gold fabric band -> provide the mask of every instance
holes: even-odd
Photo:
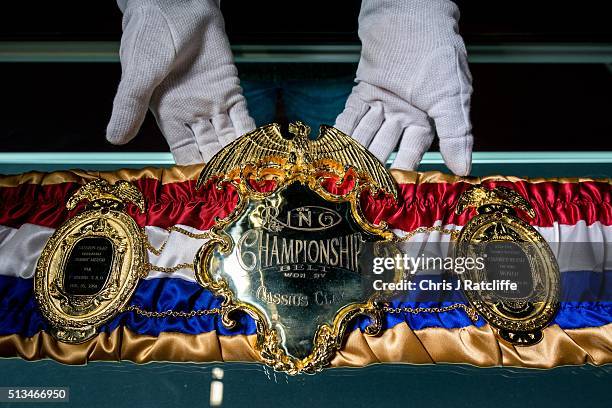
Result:
[[[430,328],[412,331],[406,323],[400,323],[377,337],[366,336],[358,330],[350,334],[343,349],[338,353],[332,362],[332,366],[362,366],[375,363],[395,363],[399,362],[417,364],[446,363],[456,363],[469,364],[482,367],[495,366],[505,366],[539,368],[549,368],[562,365],[603,364],[612,363],[612,324],[600,327],[568,330],[563,330],[556,325],[545,328],[542,342],[535,345],[526,347],[516,347],[499,340],[489,325],[480,327],[470,326],[458,329]]]
[[[160,168],[146,167],[142,169],[123,169],[115,171],[85,171],[81,170],[61,171],[46,173],[36,171],[15,175],[0,176],[0,187],[14,187],[23,184],[27,184],[50,185],[62,183],[72,182],[80,184],[85,184],[93,179],[100,178],[104,179],[112,184],[119,180],[133,181],[146,178],[159,180],[164,184],[192,180],[196,180],[204,165],[198,164],[199,165],[177,166],[166,168]]]
[[[36,172],[30,172],[17,175],[0,176],[0,187],[13,187],[23,184],[49,185],[70,182],[84,184],[96,178],[101,178],[112,183],[121,180],[133,181],[146,178],[159,180],[163,184],[196,180],[202,169],[202,164],[185,166],[176,166],[168,168],[158,168],[148,167],[141,169],[125,169],[104,172],[75,170],[69,171],[60,171],[48,173]],[[591,182],[597,182],[612,183],[612,178],[604,179],[580,178],[526,178],[511,176],[503,176],[497,175],[482,177],[463,177],[442,173],[437,171],[423,172],[396,170],[389,171],[398,184],[449,183],[463,182],[473,184],[479,184],[486,181],[503,181],[516,182],[523,181],[531,183],[552,182],[566,183]]]
[[[555,325],[545,328],[542,342],[528,347],[516,347],[498,340],[490,326],[486,325],[479,328],[473,326],[457,329],[429,328],[413,331],[403,322],[377,336],[366,336],[359,330],[353,331],[348,337],[345,345],[330,363],[332,367],[360,367],[376,363],[401,363],[420,364],[443,363],[461,363],[484,367],[491,366],[505,366],[539,368],[549,368],[557,366],[590,364],[597,365],[612,363],[612,324],[600,327],[564,330]],[[88,361],[101,360],[121,361],[126,360],[141,363],[156,361],[194,362],[233,361],[258,361],[258,355],[255,349],[256,335],[218,336],[215,331],[196,335],[165,332],[157,337],[137,334],[126,328],[120,327],[109,334],[101,333],[85,343],[74,345],[57,342],[48,333],[41,332],[30,338],[13,335],[0,336],[0,357],[19,357],[29,360],[50,358],[66,364],[83,364]]]

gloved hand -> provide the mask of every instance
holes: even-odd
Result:
[[[439,137],[441,153],[449,169],[460,176],[469,174],[471,167],[471,154],[473,141],[469,112],[472,87],[465,46],[458,32],[459,9],[451,0],[363,0],[359,18],[359,35],[362,42],[362,50],[356,78],[357,83],[348,99],[344,111],[338,116],[335,126],[343,132],[353,136],[384,163],[401,138],[398,154],[392,166],[399,169],[414,170],[433,141],[435,128]]]
[[[177,164],[186,164],[206,162],[219,150],[238,136],[254,129],[255,125],[247,110],[226,34],[218,0],[118,0],[119,6],[124,13],[120,55],[122,68],[122,76],[114,102],[112,115],[108,125],[106,137],[112,144],[125,144],[135,137],[145,117],[147,108],[151,109],[161,130],[166,138]]]

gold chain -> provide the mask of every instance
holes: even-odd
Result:
[[[415,308],[409,307],[404,307],[392,308],[387,306],[383,307],[383,311],[393,314],[404,313],[418,314],[421,313],[442,313],[454,310],[461,309],[465,311],[468,315],[470,319],[474,322],[478,321],[479,317],[477,313],[473,308],[461,303],[457,303],[455,304],[443,307],[419,307]]]
[[[170,274],[176,272],[177,270],[184,269],[194,269],[194,264],[192,263],[181,263],[172,267],[163,267],[155,265],[148,263],[148,266],[149,270],[153,271],[157,271]]]
[[[187,236],[194,239],[211,239],[211,234],[207,231],[203,233],[194,233],[187,230],[183,228],[176,226],[172,226],[172,227],[165,229],[169,232],[177,232]],[[155,248],[150,242],[146,233],[145,229],[143,227],[142,232],[142,237],[148,250],[157,256],[159,256],[164,250],[168,240],[164,241],[164,242],[159,249]]]
[[[135,305],[128,305],[121,311],[126,312],[131,311],[146,317],[159,318],[167,317],[169,316],[186,318],[218,314],[221,312],[219,308],[195,310],[189,312],[169,310],[162,312],[145,310]],[[465,311],[473,322],[478,321],[479,317],[474,309],[463,304],[458,303],[452,305],[438,308],[434,307],[427,308],[421,307],[414,308],[410,307],[404,307],[392,308],[387,306],[383,307],[383,311],[391,314],[408,313],[414,314],[425,313],[442,313],[454,310],[461,309]]]
[[[392,308],[387,306],[383,307],[383,311],[392,314],[405,313],[417,314],[422,313],[442,313],[454,310],[461,309],[465,311],[473,322],[477,321],[479,317],[474,308],[458,303],[449,306],[441,307],[431,307],[427,308],[421,307],[414,308],[410,307],[404,307]],[[221,313],[219,308],[200,310],[196,310],[188,312],[168,310],[163,312],[150,311],[144,310],[137,306],[133,305],[128,305],[122,311],[131,311],[147,317],[153,317],[158,318],[170,316],[175,317],[182,317],[186,318],[198,316],[211,315]],[[457,240],[460,230],[452,230],[438,226],[431,227],[420,227],[407,233],[402,237],[397,239],[396,242],[403,242],[407,241],[419,233],[436,232],[450,235],[452,240]],[[190,263],[182,263],[172,267],[161,267],[149,263],[148,266],[150,270],[166,273],[173,273],[178,270],[183,269],[194,269],[194,265]],[[165,229],[170,232],[175,231],[195,239],[209,239],[212,235],[207,232],[197,234],[176,226]],[[146,247],[149,251],[158,256],[162,253],[168,241],[167,239],[158,250],[149,241],[144,229],[144,227],[142,233]]]
[[[172,232],[172,231],[181,233],[182,234],[194,239],[208,239],[211,237],[211,233],[208,231],[201,233],[194,233],[180,227],[176,226],[171,226],[173,227],[167,228],[167,231]]]
[[[159,249],[157,249],[150,243],[146,234],[143,234],[143,238],[145,243],[146,248],[152,253],[158,256],[161,254],[165,247],[167,243],[167,240],[163,243]]]
[[[194,269],[194,265],[191,263],[183,263],[170,267],[163,267],[147,263],[149,270],[171,274],[181,269]],[[209,239],[211,236],[210,232],[198,233],[194,233],[180,227],[174,226],[166,229],[169,232],[174,231],[195,239]],[[162,253],[165,248],[168,241],[167,240],[161,245],[159,249],[155,248],[149,241],[144,228],[142,228],[141,235],[147,249],[152,253],[158,256]]]
[[[445,228],[441,226],[434,226],[430,227],[420,227],[408,232],[402,237],[397,239],[396,242],[403,242],[407,241],[413,237],[417,234],[421,233],[434,232],[434,231],[439,232],[443,234],[447,234],[451,236],[451,240],[457,240],[458,236],[459,236],[460,232],[459,230],[452,230]]]
[[[189,311],[190,312],[169,310],[161,312],[144,310],[138,306],[134,305],[129,305],[124,307],[122,311],[125,312],[131,311],[146,317],[161,318],[170,316],[173,317],[177,317],[188,318],[192,317],[219,314],[221,309],[217,308],[197,310]]]
[[[449,306],[441,307],[419,307],[415,308],[409,307],[404,307],[392,308],[387,306],[383,307],[383,311],[391,314],[408,313],[414,314],[425,313],[442,313],[454,310],[461,309],[465,311],[473,322],[478,321],[479,317],[474,309],[463,304],[458,303]],[[126,312],[131,311],[146,317],[161,318],[170,316],[175,317],[189,318],[192,317],[218,314],[222,311],[218,308],[188,311],[190,312],[169,310],[161,312],[145,310],[135,305],[128,305],[121,311]]]
[[[441,313],[459,309],[464,310],[473,322],[477,322],[479,317],[475,309],[464,304],[458,303],[449,306],[441,307],[419,307],[415,308],[409,307],[403,307],[393,308],[385,306],[383,310],[389,313],[409,313],[413,314],[426,313]],[[434,232],[435,231],[444,234],[450,235],[451,240],[457,240],[461,230],[451,230],[447,228],[443,228],[442,226],[433,226],[431,227],[420,227],[407,233],[402,237],[397,239],[396,242],[404,242],[409,240],[417,234],[422,233]]]

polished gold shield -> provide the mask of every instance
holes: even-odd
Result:
[[[243,136],[218,154],[203,170],[198,183],[199,187],[213,181],[217,188],[234,188],[239,195],[237,206],[229,216],[216,222],[211,231],[213,238],[201,248],[195,259],[196,278],[200,284],[223,298],[221,310],[223,323],[229,327],[235,326],[242,312],[250,315],[257,324],[257,348],[263,361],[277,370],[292,374],[317,372],[327,365],[342,344],[346,330],[358,315],[365,315],[370,319],[366,332],[374,335],[381,330],[382,308],[380,294],[373,290],[371,270],[374,256],[388,256],[394,237],[384,223],[374,225],[365,219],[360,208],[360,196],[363,191],[396,197],[397,193],[394,182],[380,162],[354,140],[331,127],[322,127],[320,137],[314,141],[308,139],[308,128],[299,122],[289,127],[294,137],[289,139],[282,137],[278,125],[270,125]],[[392,281],[401,277],[397,270],[384,279]]]
[[[501,338],[515,345],[523,346],[535,344],[542,339],[542,330],[553,318],[558,308],[560,287],[559,269],[555,256],[547,242],[531,225],[519,218],[515,209],[519,209],[529,216],[534,217],[535,213],[528,202],[521,196],[512,190],[502,187],[489,190],[481,186],[475,186],[461,195],[456,211],[458,215],[470,207],[476,207],[477,215],[472,218],[461,231],[456,248],[456,256],[483,260],[484,268],[470,268],[460,276],[463,282],[512,282],[516,284],[515,290],[463,290],[472,305],[497,331]]]
[[[52,334],[60,341],[70,343],[80,343],[95,335],[98,327],[111,319],[127,302],[133,293],[139,278],[146,276],[146,251],[140,228],[133,219],[123,211],[124,202],[132,201],[144,212],[144,200],[137,188],[125,181],[119,181],[113,186],[103,180],[97,179],[81,187],[68,201],[67,208],[72,209],[85,198],[90,201],[85,210],[67,221],[52,234],[42,252],[37,264],[34,283],[34,291],[42,314],[50,324]]]

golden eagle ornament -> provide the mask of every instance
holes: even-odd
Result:
[[[269,124],[244,135],[227,146],[211,159],[200,175],[197,185],[199,187],[214,179],[219,183],[231,181],[237,178],[243,179],[254,178],[259,181],[269,174],[274,178],[313,177],[336,177],[341,183],[347,175],[355,174],[356,178],[374,189],[373,193],[383,192],[397,198],[397,188],[395,182],[381,162],[364,147],[351,137],[332,127],[325,125],[321,126],[318,138],[314,140],[309,139],[310,127],[298,121],[289,125],[289,131],[294,136],[289,138],[283,136],[278,124]]]

